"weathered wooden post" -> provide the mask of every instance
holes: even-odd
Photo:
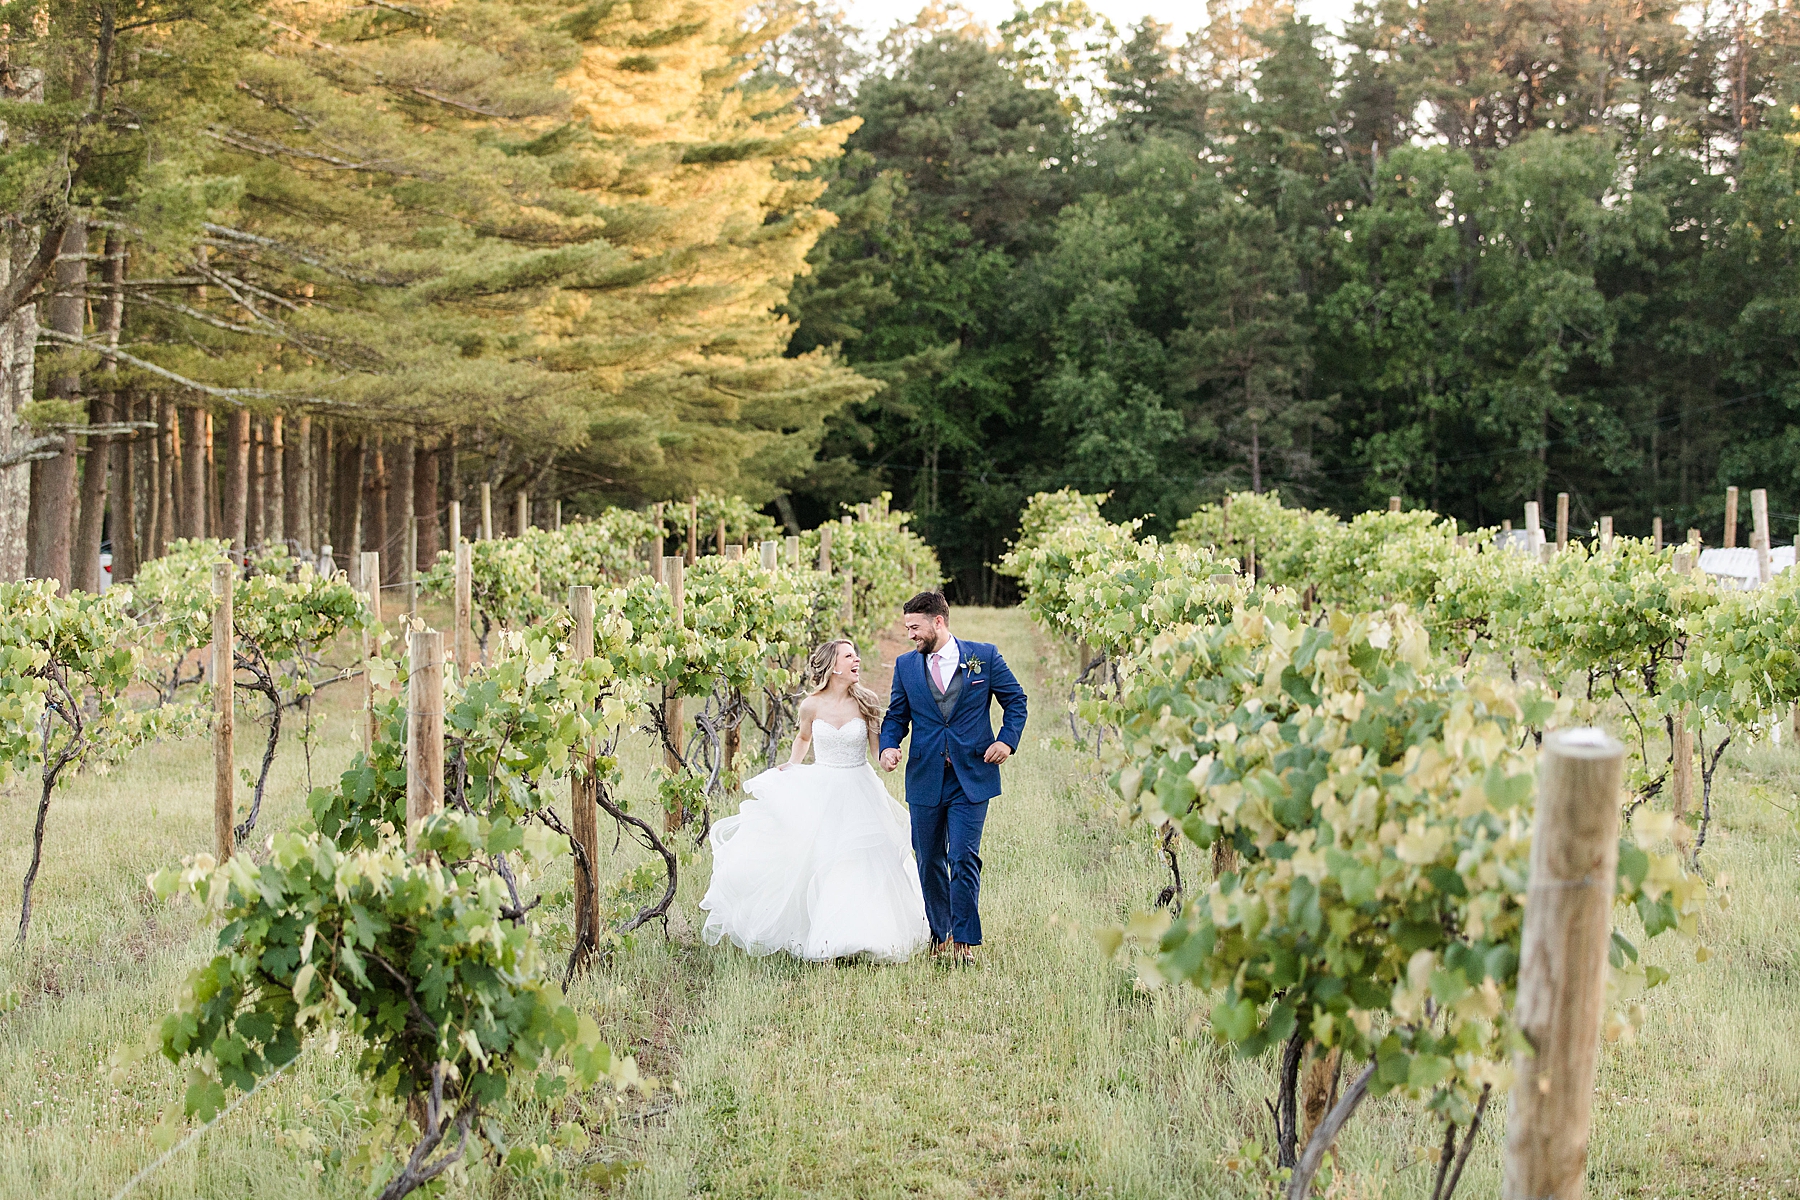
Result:
[[[767,571],[772,571],[777,569],[780,544],[773,540],[762,540],[759,545],[760,555],[760,566]]]
[[[562,501],[560,498],[553,501],[551,513],[551,529],[555,532],[560,532],[563,524],[562,513]]]
[[[1756,552],[1759,584],[1767,584],[1773,575],[1770,559],[1770,532],[1766,489],[1758,488],[1751,491],[1751,501],[1753,524],[1752,544]]]
[[[1390,496],[1388,506],[1389,513],[1397,513],[1401,512],[1402,498],[1399,496]]]
[[[1659,554],[1664,548],[1663,524],[1661,516],[1653,517],[1652,533],[1653,541],[1653,549]]]
[[[231,562],[216,562],[213,569],[213,592],[214,602],[211,656],[211,680],[214,688],[215,858],[222,863],[231,857],[234,847],[234,802],[235,780],[234,741],[234,653],[233,590],[238,570]]]
[[[659,583],[664,582],[664,538],[665,503],[657,502],[653,507],[652,518],[654,530],[650,545],[650,561],[652,578]]]
[[[461,507],[459,501],[451,501],[448,506],[449,544],[453,549],[462,539]]]
[[[380,582],[380,551],[362,551],[359,560],[360,571],[367,591],[370,615],[375,628],[363,632],[362,637],[363,747],[366,753],[371,751],[378,732],[378,724],[375,705],[375,690],[369,667],[370,661],[378,650],[378,631],[384,619]]]
[[[682,697],[665,688],[663,706],[664,723],[670,741],[665,746],[665,769],[673,776],[679,775],[683,767],[683,761],[678,751],[681,741],[684,714]],[[684,563],[679,556],[671,556],[665,560],[664,569],[667,585],[670,589],[672,602],[672,620],[677,629],[683,627],[685,606]],[[672,831],[685,822],[685,812],[679,809],[666,814],[665,828]]]
[[[414,627],[409,636],[407,787],[407,842],[409,851],[415,849],[421,821],[442,809],[444,796],[443,638],[439,631]]]
[[[515,496],[515,536],[523,537],[530,530],[530,502],[528,493],[521,489]]]
[[[716,553],[721,557],[725,556],[727,543],[727,527],[725,518],[721,517],[717,520],[715,538]]]
[[[1736,486],[1726,488],[1723,543],[1724,548],[1736,548],[1736,542],[1738,501],[1739,490]]]
[[[480,538],[485,541],[493,539],[493,528],[491,482],[483,481],[480,487],[481,511]]]
[[[843,575],[840,618],[847,632],[854,625],[854,580],[852,572],[846,570]]]
[[[1612,549],[1613,539],[1613,518],[1609,516],[1601,516],[1599,523],[1599,547],[1602,552],[1608,552]]]
[[[454,545],[454,616],[455,626],[452,639],[453,655],[459,679],[466,679],[474,660],[474,640],[472,626],[472,546],[467,540],[458,539]]]
[[[822,573],[831,574],[831,566],[832,528],[830,524],[820,526],[819,534],[820,538],[817,569]]]
[[[789,568],[797,570],[800,566],[801,558],[801,539],[796,535],[788,535],[785,540]]]
[[[1559,492],[1557,498],[1556,527],[1556,548],[1559,553],[1567,550],[1570,502],[1570,495],[1565,492]]]
[[[1534,554],[1545,544],[1541,524],[1540,508],[1536,501],[1527,501],[1525,505],[1525,530],[1528,540],[1528,550]]]
[[[600,851],[596,791],[598,782],[593,773],[594,747],[590,744],[584,746],[576,769],[571,772],[571,830],[577,850],[574,874],[575,964],[579,966],[599,947],[598,860]],[[570,588],[569,605],[574,624],[569,653],[575,662],[583,662],[594,656],[595,616],[593,588],[586,585],[577,585]]]
[[[685,557],[685,565],[692,566],[697,561],[698,553],[698,500],[697,496],[690,499],[688,510],[688,520],[687,541]]]
[[[1505,1151],[1503,1200],[1580,1200],[1584,1193],[1584,1173],[1611,933],[1611,908],[1617,861],[1623,746],[1600,730],[1585,728],[1551,732],[1544,737],[1514,1019],[1532,1049],[1517,1056]]]
[[[733,543],[724,547],[724,559],[729,562],[741,561],[743,558],[743,546],[739,544]]]

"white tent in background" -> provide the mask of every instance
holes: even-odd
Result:
[[[1750,547],[1702,549],[1698,565],[1702,572],[1733,582],[1739,589],[1748,590],[1758,586],[1759,576],[1756,551]],[[1772,548],[1770,555],[1771,574],[1778,574],[1794,566],[1796,555],[1795,546],[1789,545]]]

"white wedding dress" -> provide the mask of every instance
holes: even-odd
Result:
[[[905,808],[890,797],[868,760],[866,722],[857,717],[840,728],[813,721],[814,763],[764,772],[744,784],[749,797],[737,815],[720,820],[709,835],[714,854],[712,880],[700,907],[707,913],[702,935],[709,945],[727,939],[757,957],[783,951],[803,960],[820,961],[863,955],[880,962],[903,962],[928,944],[929,933]]]

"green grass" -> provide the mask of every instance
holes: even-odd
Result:
[[[1143,907],[1167,879],[1145,830],[1120,827],[1082,755],[1039,746],[1060,715],[1069,665],[1013,612],[959,612],[959,633],[997,641],[1033,696],[1034,722],[986,828],[981,969],[807,965],[699,945],[697,904],[708,876],[704,851],[688,865],[668,934],[649,928],[608,968],[578,981],[571,997],[667,1086],[596,1131],[593,1146],[564,1165],[612,1165],[565,1188],[478,1171],[453,1181],[450,1195],[593,1195],[608,1176],[620,1196],[1233,1197],[1257,1194],[1252,1178],[1225,1166],[1247,1140],[1268,1141],[1269,1062],[1239,1062],[1215,1049],[1205,1029],[1206,998],[1181,988],[1147,992],[1098,955],[1090,930]],[[140,1043],[212,943],[191,907],[156,905],[142,886],[146,874],[210,845],[210,757],[203,743],[148,748],[109,775],[82,777],[55,801],[30,947],[0,951],[0,994],[17,992],[18,1006],[0,1017],[0,1198],[106,1197],[158,1154],[152,1128],[183,1079],[161,1059],[111,1069],[118,1047]],[[1794,887],[1800,840],[1786,811],[1800,806],[1800,753],[1765,747],[1734,756],[1721,786],[1707,868],[1729,878],[1730,908],[1707,919],[1708,964],[1668,938],[1651,952],[1675,977],[1650,997],[1650,1021],[1637,1044],[1606,1049],[1597,1094],[1589,1193],[1598,1198],[1800,1196],[1794,1131],[1800,1108],[1800,900]],[[356,1138],[362,1122],[348,1041],[333,1052],[317,1039],[292,1070],[164,1165],[134,1196],[351,1197],[362,1193],[352,1172],[321,1165]],[[1418,1152],[1438,1139],[1430,1126],[1393,1101],[1367,1104],[1344,1137],[1339,1199],[1424,1197],[1430,1180]],[[10,928],[28,847],[34,792],[19,785],[0,799],[0,832]],[[263,828],[277,829],[299,816],[304,786],[297,744],[279,759]],[[327,714],[313,770],[324,780],[350,759],[355,735],[343,696]],[[1496,1111],[1459,1194],[1495,1195],[1504,1115]],[[627,755],[627,794],[648,800],[648,747]],[[566,912],[540,912],[547,941],[566,940]],[[608,872],[619,876],[639,859],[627,843]],[[1190,882],[1205,870],[1191,849],[1183,859]],[[240,732],[245,766],[257,750]]]

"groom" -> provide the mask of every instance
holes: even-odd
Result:
[[[1000,767],[1017,749],[1028,716],[1026,695],[993,644],[957,640],[948,629],[949,606],[941,593],[925,591],[903,605],[905,630],[917,650],[899,657],[894,668],[891,700],[880,734],[880,764],[891,773],[900,762],[900,744],[911,727],[912,737],[906,776],[906,800],[935,959],[948,954],[955,965],[974,965],[973,947],[982,942],[978,904],[981,867],[979,848],[989,800],[1000,793]],[[990,703],[997,700],[1005,714],[998,740],[992,732]]]

